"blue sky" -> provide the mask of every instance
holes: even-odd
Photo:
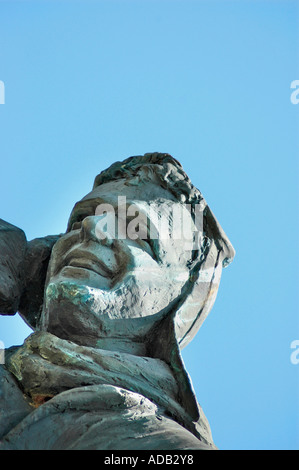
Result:
[[[291,362],[291,342],[299,339],[298,300],[298,128],[299,105],[291,104],[291,82],[299,78],[298,44],[299,1],[193,1],[189,0],[19,1],[0,1],[0,78],[5,86],[5,104],[0,106],[0,145],[1,179],[0,217],[22,228],[29,239],[64,232],[69,214],[75,202],[90,191],[96,175],[116,160],[153,151],[168,152],[180,161],[195,185],[199,188],[236,249],[236,259],[223,273],[220,289],[213,310],[195,339],[182,353],[193,382],[197,397],[209,420],[216,445],[221,449],[299,449],[299,365]],[[7,346],[20,344],[30,332],[19,317],[0,317],[0,339]]]

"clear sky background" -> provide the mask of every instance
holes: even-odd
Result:
[[[298,299],[298,157],[299,106],[291,103],[291,82],[299,78],[299,1],[199,1],[184,0],[15,1],[0,1],[0,79],[5,83],[5,104],[0,106],[0,217],[24,230],[28,239],[64,232],[69,214],[75,202],[90,191],[96,175],[116,160],[153,151],[168,152],[180,161],[195,185],[199,188],[236,249],[236,259],[223,273],[220,289],[213,310],[193,342],[183,350],[183,357],[193,382],[197,397],[209,420],[216,445],[221,449],[299,449],[299,365],[291,362],[291,342],[299,340]],[[18,315],[14,317],[0,317],[0,339],[6,347],[21,343],[31,332]]]

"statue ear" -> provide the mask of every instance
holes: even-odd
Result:
[[[28,242],[27,249],[24,261],[24,285],[18,310],[19,313],[24,320],[31,328],[36,329],[42,310],[44,294],[44,288],[48,266],[53,246],[60,237],[62,235],[57,235],[53,236],[47,236],[43,238],[38,238]]]

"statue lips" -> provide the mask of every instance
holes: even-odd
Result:
[[[101,261],[94,255],[88,251],[80,249],[74,249],[69,251],[62,261],[60,270],[66,267],[72,267],[84,269],[91,271],[103,277],[109,278],[113,278],[113,272]]]

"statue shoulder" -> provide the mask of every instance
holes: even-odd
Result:
[[[51,254],[52,248],[61,235],[51,235],[28,241],[24,232],[19,228],[1,219],[0,221],[0,315],[13,315],[18,311],[24,320],[31,328],[35,329],[39,319],[43,301],[44,286],[48,264]]]
[[[0,364],[0,440],[4,436],[26,416],[32,411],[32,408],[26,400],[14,377],[3,364]]]
[[[12,315],[16,313],[23,288],[23,265],[25,257],[27,245],[27,240],[23,231],[17,227],[1,219],[0,220],[0,251],[1,255],[0,260],[0,310],[1,314]]]

